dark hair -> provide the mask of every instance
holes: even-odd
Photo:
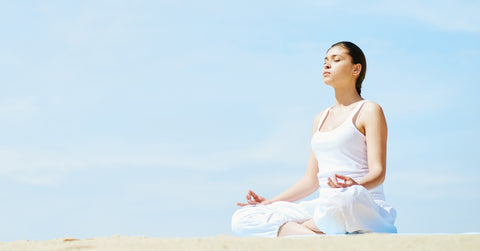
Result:
[[[356,91],[360,96],[361,92],[362,83],[365,77],[366,73],[366,68],[367,68],[365,55],[362,51],[358,46],[351,42],[346,41],[342,41],[334,44],[329,48],[332,48],[336,46],[341,46],[348,50],[348,54],[352,57],[352,63],[355,64],[361,63],[361,71],[356,81]]]

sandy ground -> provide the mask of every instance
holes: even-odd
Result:
[[[160,238],[115,236],[111,237],[99,237],[88,239],[67,238],[44,241],[31,241],[23,240],[4,243],[0,243],[0,250],[14,251],[19,250],[47,250],[52,251],[69,250],[116,250],[120,251],[127,250],[196,250],[208,251],[223,250],[335,250],[424,250],[480,250],[480,234],[419,235],[370,234],[369,234],[360,235],[303,237],[287,238],[240,238],[225,235],[205,238]]]

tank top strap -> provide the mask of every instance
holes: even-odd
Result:
[[[359,113],[360,110],[363,106],[368,100],[364,100],[359,102],[350,116],[349,120],[352,121],[355,116],[355,114],[356,116],[358,112]],[[356,117],[354,125],[357,125],[357,123],[359,116]]]
[[[317,126],[317,130],[318,132],[320,128],[326,118],[326,117],[333,106],[330,107],[324,110],[324,112],[321,117]]]

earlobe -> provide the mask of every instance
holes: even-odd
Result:
[[[361,71],[362,66],[360,65],[362,64],[356,64],[355,66],[354,64],[354,69],[353,71],[354,75],[359,75]]]

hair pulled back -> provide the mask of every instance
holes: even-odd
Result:
[[[351,42],[347,41],[342,41],[334,44],[329,48],[332,48],[336,46],[341,46],[348,50],[348,54],[352,57],[352,63],[355,64],[361,63],[361,71],[356,81],[356,91],[360,96],[361,92],[362,83],[365,77],[367,68],[365,56],[363,52],[358,46]]]

